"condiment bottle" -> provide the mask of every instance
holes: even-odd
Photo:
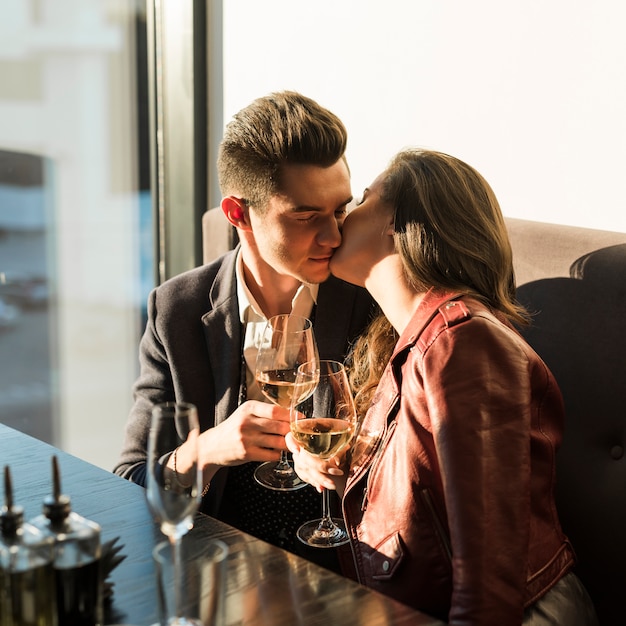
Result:
[[[54,540],[54,570],[56,582],[58,619],[60,626],[100,626],[103,622],[103,585],[101,569],[101,558],[100,526],[72,511],[70,497],[62,494],[59,468],[57,457],[52,456],[53,494],[44,500],[43,513],[31,520],[32,524]]]
[[[5,504],[0,511],[0,625],[5,626],[58,626],[57,617],[55,583],[52,561],[53,557],[53,541],[32,525],[23,521],[23,508],[13,504],[13,490],[9,467],[5,466],[4,474],[5,490]]]

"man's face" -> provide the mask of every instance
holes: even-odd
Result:
[[[302,282],[317,283],[325,281],[330,276],[329,263],[334,251],[341,243],[340,229],[346,214],[346,207],[352,198],[348,168],[343,159],[327,168],[311,165],[292,164],[284,167],[281,173],[281,191],[270,198],[265,212],[260,213],[251,208],[249,218],[257,250],[262,260],[280,274],[292,276]]]

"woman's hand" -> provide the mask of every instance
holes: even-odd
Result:
[[[285,437],[285,441],[288,449],[292,452],[294,465],[294,469],[301,479],[315,487],[319,493],[324,489],[336,490],[341,498],[346,482],[346,477],[342,466],[345,459],[345,455],[339,455],[328,459],[324,459],[311,455],[299,445],[291,433],[288,433]]]

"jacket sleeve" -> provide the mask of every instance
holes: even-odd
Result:
[[[456,625],[521,624],[523,612],[530,510],[530,476],[531,378],[529,361],[514,332],[487,318],[475,317],[468,321],[442,331],[423,356],[423,380],[438,461],[440,465],[452,549],[453,589],[449,623]]]
[[[164,347],[158,335],[156,324],[157,309],[156,302],[157,291],[153,289],[148,300],[148,321],[139,347],[140,374],[133,387],[134,402],[126,423],[124,439],[119,460],[113,471],[117,474],[145,487],[147,455],[147,445],[151,416],[151,407],[158,403],[173,400],[175,396],[170,368]]]

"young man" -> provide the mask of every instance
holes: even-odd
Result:
[[[201,424],[200,457],[205,486],[201,510],[273,544],[304,554],[294,534],[301,523],[320,516],[320,495],[311,487],[289,492],[273,491],[255,483],[252,472],[260,462],[278,460],[289,425],[289,412],[264,401],[254,380],[255,351],[252,339],[256,327],[273,315],[292,312],[313,319],[320,358],[344,360],[351,344],[370,321],[373,304],[367,292],[330,276],[329,261],[341,241],[341,227],[352,195],[345,155],[347,133],[339,118],[312,100],[294,92],[282,92],[260,98],[238,113],[227,126],[217,159],[222,197],[221,207],[226,219],[237,228],[240,245],[214,262],[170,279],[151,293],[148,304],[148,322],[140,348],[141,373],[134,387],[135,402],[129,418],[121,456],[114,472],[140,484],[145,484],[147,442],[151,409],[157,403],[174,399],[197,405]],[[184,445],[176,453],[179,470],[185,466]]]

